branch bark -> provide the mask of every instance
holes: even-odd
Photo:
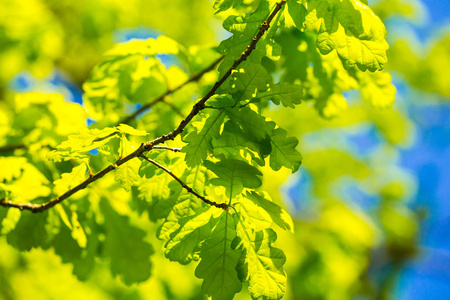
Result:
[[[24,144],[18,144],[16,145],[9,145],[1,146],[0,148],[0,152],[6,152],[13,151],[19,149],[25,149],[28,147]]]
[[[176,148],[164,146],[154,146],[153,149],[158,149],[169,150],[175,152],[181,152],[181,148]]]
[[[29,210],[33,212],[41,212],[54,206],[61,202],[80,190],[84,189],[93,182],[99,179],[116,168],[136,157],[142,157],[144,153],[154,149],[156,145],[164,143],[166,141],[175,139],[199,112],[206,108],[205,103],[214,95],[217,90],[228,78],[232,73],[252,52],[255,48],[258,42],[264,34],[269,28],[271,22],[275,16],[281,9],[286,2],[286,0],[278,2],[268,19],[261,24],[257,33],[250,44],[246,49],[227,71],[214,85],[206,95],[194,105],[191,111],[186,117],[174,130],[151,141],[141,144],[139,148],[125,157],[118,159],[114,165],[110,165],[91,176],[81,183],[63,194],[45,203],[40,204],[22,203],[17,203],[10,201],[6,198],[0,199],[0,206],[17,208],[23,210]],[[126,123],[127,119],[133,116],[130,120],[135,117],[141,112],[147,108],[141,109],[137,111],[121,122]],[[182,87],[181,86],[172,90],[172,92]],[[153,102],[162,101],[157,98]],[[162,99],[167,95],[164,95],[160,97]],[[193,77],[200,76],[201,73]],[[196,79],[190,79],[191,82]]]

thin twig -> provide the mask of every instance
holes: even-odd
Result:
[[[5,198],[0,199],[0,206],[9,207],[14,207],[23,210],[29,210],[33,212],[41,212],[56,205],[69,197],[78,191],[84,189],[91,183],[102,177],[106,174],[119,167],[123,164],[134,158],[142,156],[146,152],[150,151],[157,145],[163,143],[168,140],[172,140],[181,133],[184,129],[199,112],[205,108],[205,103],[214,95],[217,90],[226,80],[237,67],[241,63],[247,59],[247,58],[255,48],[257,43],[268,29],[271,21],[287,1],[283,0],[277,4],[275,8],[269,16],[268,19],[261,24],[258,32],[251,43],[225,74],[218,80],[207,94],[198,102],[194,105],[191,111],[185,119],[171,132],[146,143],[141,144],[140,147],[128,155],[117,160],[114,165],[110,165],[95,174],[91,176],[81,183],[63,194],[43,204],[28,204],[15,203]]]
[[[30,145],[22,144],[18,144],[14,145],[9,145],[1,146],[0,149],[0,153],[4,152],[8,152],[20,149],[27,149],[31,146]],[[55,148],[49,145],[42,145],[39,147],[43,148],[47,148],[51,150],[54,150]],[[38,143],[34,144],[31,145],[37,145]]]
[[[168,169],[157,162],[149,158],[142,154],[140,157],[146,160],[154,165],[159,168],[163,170],[176,180],[180,185],[190,193],[209,205],[215,207],[220,208],[226,211],[228,210],[228,205],[225,203],[218,203],[211,201],[200,195],[196,192],[179,178]]]
[[[169,150],[175,152],[181,152],[181,148],[175,148],[164,146],[154,146],[153,149],[160,149]]]
[[[213,70],[216,66],[219,63],[223,60],[224,56],[221,56],[209,66],[197,74],[192,76],[185,82],[172,89],[169,88],[165,93],[150,101],[128,116],[118,123],[127,124],[134,119],[141,113],[154,105],[159,102],[164,102],[173,108],[170,103],[164,100],[167,96],[177,91],[186,85],[192,82],[198,81],[203,75]]]
[[[162,102],[166,104],[179,115],[183,117],[181,111],[172,103],[167,100],[166,101],[166,97],[171,94],[180,89],[186,85],[192,82],[198,81],[202,76],[211,71],[215,68],[217,64],[223,60],[224,56],[223,55],[206,68],[201,71],[197,74],[192,76],[185,82],[172,89],[168,89],[165,93],[150,101],[115,125],[124,124],[128,124],[132,120],[138,115],[147,109],[151,108],[153,106],[158,102]],[[31,146],[23,144],[18,144],[16,145],[6,145],[0,147],[0,153],[13,151],[19,149],[27,149]],[[53,148],[49,146],[48,147]]]
[[[0,148],[0,152],[7,152],[12,151],[18,149],[25,149],[28,147],[24,144],[17,144],[15,145],[9,145],[1,146]]]
[[[182,117],[184,117],[184,116],[179,108],[175,106],[171,101],[170,103],[170,101],[166,96],[162,102],[169,106],[176,114]]]

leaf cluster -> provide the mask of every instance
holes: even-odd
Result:
[[[88,279],[97,258],[108,259],[112,274],[119,277],[127,284],[145,281],[150,275],[150,257],[154,252],[139,221],[139,215],[158,223],[157,238],[163,241],[165,258],[185,265],[196,260],[195,276],[203,280],[202,292],[215,299],[232,299],[246,283],[252,299],[281,299],[286,292],[285,253],[275,246],[278,230],[294,231],[293,221],[286,210],[261,190],[264,179],[262,170],[297,172],[302,162],[297,139],[264,114],[277,106],[297,110],[301,102],[312,101],[318,112],[328,119],[339,114],[348,106],[342,92],[358,88],[366,102],[383,108],[392,104],[395,92],[389,74],[381,71],[386,60],[385,26],[363,0],[259,1],[216,0],[213,6],[231,36],[215,47],[200,49],[187,48],[165,36],[120,44],[105,53],[84,84],[84,103],[88,116],[97,122],[88,127],[83,123],[86,115],[80,106],[64,102],[60,97],[37,94],[18,95],[14,104],[17,116],[10,115],[16,131],[5,135],[6,144],[20,139],[25,146],[8,150],[11,155],[24,148],[35,147],[39,150],[20,157],[10,155],[1,159],[2,165],[9,166],[0,175],[0,204],[10,208],[1,218],[1,233],[6,236],[8,243],[21,250],[29,250],[36,247],[51,248],[66,262],[72,262],[78,279]],[[203,76],[213,62],[220,62],[217,75]],[[33,215],[13,208],[33,210],[34,204],[45,210],[41,215]],[[160,58],[161,54],[172,57],[174,64],[166,69]],[[199,52],[204,56],[201,62],[195,59]],[[143,104],[148,110],[138,110]],[[114,178],[106,176],[114,172]]]

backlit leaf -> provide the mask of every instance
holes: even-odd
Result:
[[[128,217],[120,215],[113,209],[107,201],[103,199],[100,204],[101,209],[104,216],[106,230],[105,247],[104,251],[111,259],[110,265],[112,274],[121,277],[125,283],[129,285],[135,283],[147,280],[150,275],[151,267],[150,257],[153,253],[152,246],[143,240],[146,235],[145,231],[132,225]]]
[[[203,279],[202,290],[204,293],[210,296],[215,300],[231,300],[237,292],[241,291],[242,285],[235,268],[242,252],[231,248],[231,243],[236,235],[236,231],[233,218],[228,212],[222,212],[218,222],[202,246],[200,254],[201,260],[195,271],[195,275],[199,278]]]
[[[363,99],[375,107],[385,108],[392,106],[395,100],[396,90],[395,86],[391,82],[392,78],[390,74],[386,72],[377,72],[373,73],[360,73],[361,81],[361,94]]]
[[[135,157],[126,163],[121,165],[116,168],[115,173],[115,180],[119,182],[126,191],[130,191],[132,185],[140,181],[139,170],[141,163],[139,159]],[[123,157],[134,151],[128,141],[124,135],[121,139],[121,147],[120,151]]]
[[[245,207],[245,211],[252,213],[257,213],[266,221],[277,224],[280,228],[294,232],[294,225],[291,217],[285,210],[275,203],[271,201],[270,197],[266,194],[254,192],[252,191],[245,194],[239,199],[239,203]],[[256,217],[252,217],[252,221],[253,223]]]
[[[138,130],[126,124],[120,124],[120,125],[116,127],[119,131],[123,133],[128,134],[135,136],[144,136],[149,134],[146,131],[142,130]]]
[[[60,179],[54,181],[55,186],[53,192],[59,195],[62,194],[66,192],[80,183],[86,178],[86,165],[82,164],[81,165],[74,167],[70,173],[64,173],[62,174]]]
[[[345,68],[348,69],[356,66],[363,71],[367,69],[371,71],[382,70],[384,65],[387,61],[386,52],[388,45],[386,41],[386,30],[382,22],[372,11],[367,5],[358,0],[329,0],[327,9],[321,9],[316,15],[323,19],[319,31],[317,39],[317,46],[322,54],[327,54],[335,49]]]
[[[266,99],[270,100],[275,104],[279,105],[281,103],[283,106],[288,107],[295,108],[295,104],[296,105],[301,103],[302,90],[301,86],[297,85],[290,84],[285,82],[281,82],[279,83],[270,85],[268,90],[258,95],[258,99]]]
[[[249,282],[249,292],[253,299],[280,299],[284,296],[286,289],[286,275],[283,268],[286,258],[282,250],[271,246],[276,239],[276,234],[272,229],[256,230],[251,227],[251,220],[240,218],[237,227],[237,237],[233,244],[237,244],[236,249],[241,249],[243,252],[237,268],[240,279]]]
[[[197,130],[192,131],[184,137],[184,142],[189,143],[182,148],[182,152],[186,153],[186,163],[190,166],[194,166],[199,164],[206,158],[207,154],[212,152],[212,146],[211,142],[213,138],[219,135],[221,125],[222,125],[225,115],[219,110],[213,110],[206,114],[201,114],[204,116],[201,121],[192,123]]]
[[[276,126],[276,124],[272,121],[266,121],[264,117],[260,115],[254,110],[247,106],[240,109],[226,109],[227,116],[234,122],[240,125],[240,126],[245,133],[247,138],[259,144],[261,152],[266,156],[270,154],[270,166],[275,170],[279,170],[283,166],[292,170],[293,172],[297,171],[301,164],[302,159],[301,154],[295,149],[299,141],[293,137],[286,138],[286,131]]]
[[[263,66],[259,64],[248,64],[245,68],[241,68],[236,71],[233,75],[233,79],[231,82],[233,89],[237,90],[236,95],[232,97],[237,101],[243,101],[258,97],[259,93],[261,93],[267,90],[269,84],[272,80],[271,78]]]
[[[203,205],[203,202],[194,195],[181,188],[181,186],[179,186],[180,192],[176,194],[172,208],[160,228],[157,236],[162,239],[169,239],[169,236],[176,231],[186,222],[193,217],[207,210]],[[207,169],[202,166],[197,166],[192,168],[188,168],[181,177],[184,182],[195,191],[201,195],[205,195],[205,187],[207,186],[210,176]]]
[[[258,188],[262,183],[260,177],[263,174],[256,168],[243,161],[234,159],[225,159],[215,163],[209,161],[205,161],[204,165],[218,176],[210,180],[212,184],[225,187],[228,195],[232,198],[242,192],[243,188]]]
[[[190,262],[193,259],[198,259],[198,255],[200,250],[199,244],[209,237],[212,229],[217,222],[218,221],[213,218],[214,214],[220,214],[220,211],[215,208],[211,208],[205,212],[201,213],[185,222],[180,229],[173,233],[170,239],[165,245],[166,249],[165,253],[166,257],[172,261],[177,261],[183,264]]]

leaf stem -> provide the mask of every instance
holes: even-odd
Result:
[[[225,203],[218,203],[211,201],[200,195],[196,192],[178,177],[171,171],[157,162],[153,160],[142,154],[140,157],[146,160],[167,173],[172,177],[185,189],[190,193],[209,205],[219,208],[220,208],[226,211],[228,210],[228,205]]]

